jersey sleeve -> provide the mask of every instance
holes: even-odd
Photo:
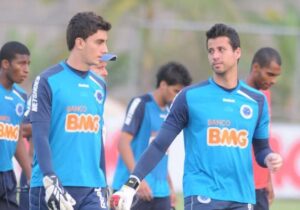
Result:
[[[34,82],[31,103],[31,110],[30,117],[32,124],[32,139],[37,160],[43,175],[50,175],[54,174],[53,168],[50,148],[49,141],[50,126],[51,108],[51,91],[46,79],[42,77],[38,76]]]
[[[46,78],[38,76],[35,80],[33,87],[32,97],[31,106],[31,114],[30,116],[31,122],[38,121],[46,121],[50,122],[51,108],[51,90],[48,83]]]
[[[269,121],[270,123],[268,108],[268,104],[265,96],[263,95],[261,102],[259,102],[259,115],[257,124],[253,137],[255,139],[268,139],[269,137]]]
[[[138,161],[134,170],[132,174],[137,177],[141,180],[155,167],[162,158],[170,145],[183,128],[187,125],[188,119],[188,107],[186,101],[185,92],[180,92],[175,99],[171,107],[170,113],[160,129],[158,134],[156,137]]]
[[[128,106],[127,110],[126,115],[123,126],[122,131],[132,134],[134,136],[136,135],[139,130],[140,127],[144,117],[145,106],[145,102],[140,98],[136,98],[132,99]]]
[[[167,128],[170,129],[175,129],[176,131],[180,131],[187,125],[189,117],[188,114],[188,106],[186,98],[186,91],[181,91],[175,98],[171,106],[170,112],[166,119],[166,120],[162,126]]]

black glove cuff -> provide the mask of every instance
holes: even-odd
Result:
[[[136,190],[138,187],[140,182],[137,178],[133,177],[130,177],[126,183],[125,185],[126,185]]]

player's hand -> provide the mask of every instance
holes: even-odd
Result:
[[[115,210],[130,210],[131,204],[132,206],[132,201],[140,182],[138,178],[136,177],[130,177],[126,184],[122,186],[122,188],[118,191],[113,194],[110,199],[110,208],[114,209]]]
[[[275,172],[279,170],[281,167],[283,163],[283,159],[282,159],[281,155],[280,155],[277,153],[271,153],[267,155],[265,159],[265,162],[268,168],[271,172]]]
[[[73,210],[73,206],[77,203],[76,202],[67,191],[64,190],[58,179],[55,175],[50,175],[52,176],[46,176],[43,178],[43,182],[45,189],[45,200],[49,210]]]
[[[137,191],[137,193],[138,197],[142,199],[142,200],[151,201],[153,197],[152,194],[152,192],[149,186],[145,180],[141,181],[140,185]]]

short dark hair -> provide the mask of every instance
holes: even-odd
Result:
[[[281,62],[281,57],[278,51],[270,47],[262,47],[264,48],[260,48],[255,54],[252,61],[252,66],[254,63],[258,63],[260,67],[269,67],[270,63],[273,61],[274,61],[279,65],[281,66],[282,60]]]
[[[160,67],[156,75],[157,81],[156,88],[158,88],[161,82],[161,81],[165,81],[168,85],[173,85],[182,84],[180,85],[186,86],[190,84],[192,80],[190,75],[186,67],[183,65],[179,63],[175,62],[168,62],[168,63]]]
[[[230,46],[231,45],[233,50],[235,50],[240,47],[240,39],[238,34],[235,29],[231,27],[221,23],[217,23],[219,24],[216,24],[210,29],[206,32],[206,38],[207,36],[206,44],[207,44],[209,39],[213,39],[215,38],[224,36],[229,38],[230,42]]]
[[[15,58],[16,54],[26,55],[30,55],[30,52],[28,48],[23,44],[19,42],[15,41],[12,41],[5,43],[2,47],[0,51],[0,62],[4,61],[2,60],[7,60],[10,62]]]
[[[99,30],[109,31],[111,28],[111,24],[103,19],[102,17],[92,12],[80,12],[82,13],[78,13],[72,17],[68,24],[66,36],[68,49],[72,50],[75,44],[75,39],[79,37],[85,40],[87,38],[95,33]]]

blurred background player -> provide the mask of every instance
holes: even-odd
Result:
[[[30,194],[30,210],[60,209],[101,210],[108,209],[104,194],[102,195],[101,188],[106,186],[105,174],[100,165],[103,155],[101,154],[103,115],[106,92],[105,82],[89,70],[91,65],[98,65],[102,56],[108,52],[107,43],[108,35],[111,25],[101,17],[91,12],[81,12],[72,17],[67,28],[67,45],[70,52],[67,59],[49,68],[40,74],[34,81],[30,116],[32,124],[32,136],[35,154],[33,164]]]
[[[238,80],[238,62],[241,56],[240,40],[236,30],[224,24],[216,24],[206,32],[208,59],[213,71],[213,76],[207,80],[184,89],[175,98],[168,116],[155,139],[144,153],[136,165],[130,177],[120,190],[112,195],[111,205],[119,210],[129,210],[134,195],[139,186],[141,181],[157,164],[164,155],[169,146],[183,128],[184,135],[185,156],[183,181],[184,209],[203,210],[223,209],[232,210],[250,210],[255,202],[255,193],[253,176],[251,151],[253,142],[256,159],[261,166],[267,167],[274,172],[282,166],[282,159],[280,155],[272,152],[268,144],[269,132],[268,104],[263,94]]]
[[[269,107],[269,114],[271,118],[271,94],[269,89],[276,83],[278,77],[281,73],[281,57],[279,53],[274,49],[269,47],[265,47],[258,50],[255,54],[252,61],[250,73],[246,80],[247,84],[254,88],[263,92],[266,96],[268,101]],[[270,205],[274,198],[274,194],[270,171],[268,169],[260,167],[253,158],[254,179],[255,183],[256,199],[256,203],[253,210],[268,210]]]
[[[17,85],[23,82],[27,77],[29,73],[30,57],[30,53],[27,47],[19,42],[14,41],[5,43],[1,49],[0,54],[0,102],[1,106],[0,113],[0,210],[14,210],[18,209],[16,197],[16,188],[17,184],[15,175],[13,169],[13,165],[12,158],[15,157],[24,171],[27,177],[26,182],[29,182],[31,174],[30,162],[29,162],[22,136],[22,121],[27,99],[26,93],[22,88]]]
[[[30,116],[29,114],[30,112],[31,96],[29,96],[27,102],[27,104],[26,109],[24,113],[24,117],[22,123],[22,133],[26,148],[29,160],[29,163],[32,163],[33,153],[33,146],[31,136],[32,138],[32,127],[30,121]],[[29,208],[29,188],[30,190],[29,184],[27,181],[26,175],[23,169],[20,176],[19,185],[19,190],[18,188],[19,194],[19,210],[28,210]]]
[[[174,62],[170,62],[160,67],[156,76],[156,89],[153,91],[132,99],[128,106],[126,115],[122,130],[121,136],[118,147],[120,155],[117,165],[112,186],[114,191],[119,190],[129,177],[135,166],[136,162],[149,145],[156,135],[167,115],[169,111],[169,106],[177,93],[184,87],[191,83],[191,78],[186,67],[179,63]],[[136,210],[170,210],[171,206],[175,206],[176,197],[168,171],[168,154],[166,153],[163,158],[158,164],[141,183],[131,209]]]

